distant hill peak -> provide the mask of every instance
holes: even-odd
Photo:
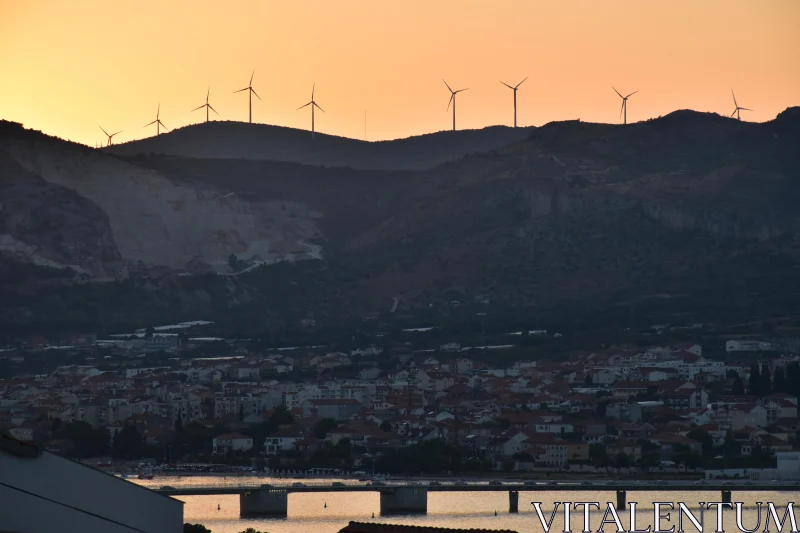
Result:
[[[786,122],[790,121],[800,123],[800,106],[794,106],[788,108],[782,112],[778,114],[775,120],[781,122]]]
[[[119,142],[109,148],[117,148],[142,141],[157,139],[165,139],[176,136],[190,134],[247,133],[255,135],[266,134],[296,136],[306,139],[310,142],[317,142],[321,139],[336,139],[359,144],[384,144],[401,143],[405,141],[429,139],[435,137],[459,137],[471,135],[477,133],[489,133],[501,131],[512,131],[516,128],[503,125],[492,125],[476,129],[444,130],[424,133],[391,139],[373,140],[367,140],[337,135],[316,131],[313,141],[309,130],[266,123],[252,123],[224,120],[201,122],[179,127],[157,136],[153,136],[134,140]],[[535,126],[517,127],[516,131],[527,131],[535,129]]]
[[[310,165],[376,170],[423,170],[457,159],[471,153],[491,151],[525,139],[533,129],[495,126],[474,130],[444,131],[395,140],[371,142],[319,133],[313,139],[309,131],[273,125],[218,121],[188,126],[154,137],[114,145],[103,150],[117,155],[134,156],[141,154],[153,154],[211,159],[269,160],[300,163]]]

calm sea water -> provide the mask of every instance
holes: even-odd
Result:
[[[380,516],[379,493],[298,493],[289,495],[288,517],[272,519],[243,519],[239,517],[239,495],[211,496],[184,496],[176,498],[184,502],[184,522],[203,524],[214,533],[238,533],[250,527],[269,533],[335,533],[352,521],[376,522],[437,527],[503,529],[526,533],[543,533],[531,501],[540,501],[547,519],[555,501],[596,501],[601,503],[601,512],[592,511],[591,522],[594,530],[598,529],[606,502],[616,502],[614,492],[552,491],[520,491],[518,514],[508,514],[508,492],[434,492],[428,494],[428,511],[427,515]],[[720,502],[719,491],[666,492],[646,492],[628,490],[628,501],[637,501],[637,524],[641,529],[653,523],[653,501],[684,502],[697,514],[698,502]],[[800,499],[800,493],[791,491],[759,492],[736,491],[733,487],[733,502],[744,502],[744,526],[752,530],[758,521],[756,502],[772,502],[783,507]],[[243,479],[211,477],[174,478],[170,477],[141,483],[151,487],[235,483]],[[727,509],[724,513],[725,531],[737,532],[735,513]],[[582,511],[574,510],[571,518],[572,530],[579,533],[582,528]],[[706,511],[704,530],[713,532],[716,518],[714,511]],[[560,512],[550,532],[563,530],[563,520]],[[677,514],[673,512],[671,521],[662,521],[662,527],[677,526]],[[620,518],[626,529],[629,523],[629,514],[621,511]],[[258,483],[284,483],[288,481],[261,478]],[[683,520],[686,532],[697,531],[688,520]],[[762,512],[759,530],[763,531],[766,508]],[[613,524],[604,526],[607,533],[614,533]],[[800,511],[794,512],[800,522]],[[776,531],[772,522],[769,530]]]

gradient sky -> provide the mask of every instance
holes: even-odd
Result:
[[[245,86],[255,68],[254,87],[263,100],[253,102],[254,122],[310,129],[310,110],[295,111],[310,99],[311,85],[316,81],[318,102],[327,113],[317,113],[317,131],[362,139],[366,109],[368,140],[398,138],[450,128],[449,95],[442,81],[443,76],[453,88],[470,88],[458,96],[458,129],[512,123],[512,93],[498,81],[514,84],[529,76],[518,92],[518,124],[539,125],[556,120],[618,122],[620,103],[611,86],[624,93],[640,90],[629,102],[628,121],[638,121],[686,108],[731,114],[733,107],[730,91],[733,87],[740,105],[756,110],[742,117],[754,121],[768,120],[787,107],[800,103],[800,0],[547,0],[406,0],[178,1],[0,0],[0,118],[21,122],[28,127],[91,145],[105,140],[98,123],[108,130],[125,130],[116,139],[121,142],[155,134],[142,126],[154,119],[159,101],[163,123],[171,129],[204,120],[204,111],[189,112],[203,103],[210,84],[212,104],[224,119],[247,121],[247,95],[231,93]]]

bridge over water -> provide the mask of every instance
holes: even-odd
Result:
[[[329,483],[300,482],[281,484],[263,484],[254,479],[241,482],[213,484],[205,483],[194,484],[181,482],[181,486],[175,487],[166,485],[154,490],[164,495],[173,496],[238,494],[240,498],[240,515],[245,517],[260,516],[286,516],[288,512],[288,495],[292,493],[347,492],[378,492],[380,496],[380,514],[405,513],[427,513],[427,493],[432,492],[508,492],[510,513],[519,512],[519,492],[589,492],[612,491],[616,493],[617,508],[625,508],[627,503],[627,493],[631,491],[720,491],[720,502],[732,502],[732,491],[771,491],[785,489],[800,490],[800,485],[789,482],[785,483],[749,481],[742,482],[714,481],[691,482],[681,481],[638,481],[630,482],[600,481],[566,482],[549,481],[505,482],[397,482],[351,483],[337,482]]]

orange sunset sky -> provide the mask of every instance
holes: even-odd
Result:
[[[518,92],[518,121],[521,126],[578,118],[585,121],[618,122],[620,102],[611,85],[624,93],[640,90],[629,102],[628,118],[631,123],[685,108],[730,114],[734,106],[730,90],[734,89],[740,105],[756,110],[741,117],[753,121],[767,121],[789,106],[800,105],[800,0],[625,0],[477,1],[469,0],[191,1],[66,1],[0,0],[0,118],[21,122],[28,127],[93,146],[106,139],[98,127],[125,131],[114,140],[123,142],[155,134],[142,126],[153,120],[160,101],[162,122],[171,129],[204,120],[204,111],[190,111],[203,103],[210,84],[211,103],[224,120],[247,121],[247,95],[231,93],[245,86],[255,68],[254,87],[263,100],[253,102],[253,122],[310,129],[310,109],[295,110],[310,99],[312,83],[316,82],[316,99],[326,113],[317,113],[317,131],[363,139],[366,109],[368,140],[391,139],[446,129],[452,126],[444,77],[453,88],[470,88],[458,96],[458,128],[462,129],[512,123],[512,92],[498,82],[513,84],[529,76]]]

